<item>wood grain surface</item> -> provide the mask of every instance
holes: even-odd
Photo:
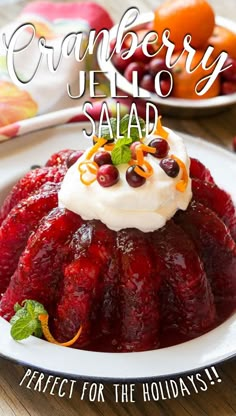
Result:
[[[207,391],[198,393],[192,392],[190,397],[187,393],[184,397],[148,402],[144,403],[140,384],[136,386],[135,397],[135,403],[115,403],[112,386],[105,384],[105,402],[90,402],[86,400],[81,400],[81,393],[82,383],[76,383],[72,398],[60,398],[56,395],[50,395],[49,392],[41,393],[33,390],[33,384],[29,390],[25,385],[20,386],[19,383],[26,371],[23,367],[0,358],[0,416],[47,416],[51,415],[64,416],[108,416],[190,416],[231,416],[236,415],[236,361],[232,360],[216,366],[218,372],[222,382],[209,385]],[[236,106],[219,115],[193,120],[180,120],[164,117],[164,124],[170,127],[202,138],[231,150],[232,137],[236,135]],[[161,2],[156,0],[126,0],[122,2],[114,0],[96,0],[101,5],[107,7],[114,20],[118,21],[126,8],[136,5],[143,12],[152,10]],[[0,0],[0,25],[3,26],[16,17],[27,2],[23,0],[17,1],[8,1]],[[218,15],[228,17],[236,21],[236,0],[209,0]]]

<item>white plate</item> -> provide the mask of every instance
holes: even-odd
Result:
[[[236,352],[236,314],[216,329],[194,340],[172,347],[140,353],[99,353],[61,347],[33,337],[20,342],[14,341],[10,335],[10,324],[0,317],[0,355],[7,358],[24,364],[30,367],[36,367],[46,372],[66,375],[84,379],[119,380],[127,381],[148,379],[172,376],[177,374],[194,372],[198,369],[207,367],[234,356]],[[9,189],[9,184],[14,181],[33,164],[43,164],[52,152],[68,147],[77,148],[85,148],[89,140],[83,136],[82,129],[87,126],[83,124],[71,124],[30,134],[0,145],[0,203],[4,195]],[[217,183],[231,193],[236,202],[236,189],[235,185],[236,171],[236,157],[226,150],[190,136],[182,135],[186,137],[186,142],[190,155],[198,158],[209,167]]]
[[[227,95],[223,95],[207,99],[196,100],[192,99],[176,98],[172,97],[164,98],[159,97],[156,93],[152,93],[148,92],[149,98],[143,98],[144,101],[150,101],[156,104],[160,113],[163,115],[173,116],[183,118],[203,117],[211,114],[215,114],[236,104],[236,93]],[[111,60],[103,61],[100,55],[100,49],[102,48],[102,44],[99,45],[97,57],[101,70],[104,71],[106,77],[110,79],[116,71],[116,77],[117,87],[131,96],[133,93],[133,88],[131,83],[116,69]],[[146,27],[149,23],[153,21],[154,15],[152,12],[139,15],[134,24],[129,27],[130,32]],[[231,20],[220,16],[216,16],[216,24],[225,27],[235,33],[236,33],[236,23]],[[117,24],[111,30],[111,39],[115,39],[117,32]],[[140,93],[147,95],[147,91],[141,88],[140,89]]]

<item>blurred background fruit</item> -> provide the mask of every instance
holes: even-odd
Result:
[[[38,109],[37,103],[36,103],[28,92],[19,88],[11,82],[0,80],[0,127],[6,126],[15,122],[21,120],[36,116]]]
[[[138,82],[140,87],[153,93],[160,94],[155,87],[155,77],[160,75],[159,83],[162,96],[186,99],[205,99],[215,97],[219,95],[228,95],[236,92],[236,34],[227,28],[215,23],[215,18],[214,11],[209,3],[205,0],[164,0],[154,13],[154,21],[148,22],[146,26],[137,29],[138,42],[141,43],[146,35],[152,30],[156,31],[159,36],[158,41],[153,44],[148,45],[148,52],[152,55],[156,55],[151,57],[145,55],[141,46],[138,47],[132,57],[126,60],[122,59],[121,55],[125,50],[130,48],[132,39],[131,36],[126,36],[121,54],[114,54],[112,61],[117,70],[122,73],[127,80],[132,84],[133,76],[133,72],[137,71]],[[171,33],[170,38],[175,45],[175,51],[172,62],[180,55],[183,49],[183,40],[186,34],[191,34],[192,38],[191,46],[196,49],[196,53],[192,63],[192,68],[195,68],[201,60],[208,46],[214,46],[213,58],[209,59],[208,66],[212,63],[222,51],[228,52],[228,58],[224,66],[230,66],[230,68],[220,74],[218,78],[207,92],[202,96],[196,95],[195,88],[199,80],[211,74],[214,68],[205,71],[201,66],[191,74],[188,73],[185,66],[186,54],[179,60],[177,65],[171,69],[167,68],[165,59],[167,48],[164,46],[157,54],[157,51],[162,43],[162,33],[165,29],[169,29]],[[171,78],[165,71],[171,73],[173,77],[173,89],[171,92]],[[200,89],[205,85],[202,82]]]
[[[213,9],[206,0],[165,0],[154,12],[155,16],[154,18],[153,29],[158,32],[159,36],[162,37],[163,31],[167,29],[170,30],[170,40],[176,45],[176,50],[183,50],[183,41],[186,34],[190,34],[192,37],[191,45],[196,49],[201,48],[205,45],[208,39],[211,35],[213,31],[215,23],[215,17]]]
[[[203,97],[196,94],[195,89],[198,81],[212,73],[212,69],[208,70],[203,69],[201,65],[193,72],[189,74],[186,70],[186,63],[187,53],[184,53],[178,62],[172,70],[174,85],[172,96],[178,98],[194,99],[211,98],[219,95],[220,91],[220,78],[218,77],[207,92],[205,93]],[[203,57],[205,50],[198,50],[195,54],[191,65],[191,69],[195,68],[199,63]],[[206,80],[199,85],[198,91],[202,89],[206,83]],[[172,57],[173,62],[178,58],[179,54],[177,53]],[[213,62],[213,58],[208,60],[207,67]]]
[[[217,57],[222,51],[226,51],[231,58],[236,59],[236,33],[234,33],[230,30],[222,26],[215,25],[212,35],[210,37],[207,42],[207,46],[209,45],[214,47],[214,52]]]
[[[222,71],[221,80],[221,93],[222,95],[226,95],[231,94],[236,92],[236,60],[231,58],[228,58],[225,63],[225,67],[231,65],[228,69],[223,72]]]

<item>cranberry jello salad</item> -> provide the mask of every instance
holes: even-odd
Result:
[[[182,138],[169,129],[162,127],[160,119],[149,135],[144,133],[147,129],[143,120],[139,118],[139,128],[133,126],[128,115],[119,121],[122,135],[117,134],[117,119],[111,119],[111,128],[103,127],[86,151],[65,149],[52,155],[45,166],[31,170],[16,183],[0,209],[0,316],[11,323],[11,336],[18,341],[33,335],[62,346],[108,352],[123,352],[144,351],[174,345],[199,336],[214,328],[230,316],[236,310],[236,219],[235,208],[230,195],[216,185],[209,170],[197,159],[189,158]]]

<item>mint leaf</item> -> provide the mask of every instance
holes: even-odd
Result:
[[[12,325],[14,325],[15,322],[22,318],[24,318],[28,316],[28,314],[27,310],[21,307],[21,309],[19,309],[15,315],[11,318],[10,323]]]
[[[110,121],[110,127],[108,126],[103,126],[101,129],[100,136],[108,140],[112,140],[116,137],[117,131],[117,120],[115,118],[111,118]],[[111,133],[111,129],[112,131],[112,136]]]
[[[103,126],[101,129],[101,131],[99,135],[101,137],[102,137],[107,140],[111,140],[112,136],[111,138],[111,133],[109,127]]]
[[[38,317],[39,314],[47,314],[47,312],[42,304],[36,301],[32,300],[26,300],[25,302],[27,310],[32,313],[34,317]]]
[[[120,133],[123,135],[127,135],[128,131],[129,117],[129,115],[127,114],[121,119],[120,124]]]
[[[133,142],[137,140],[140,140],[139,129],[138,125],[139,126],[141,131],[142,136],[144,136],[145,132],[145,122],[142,118],[138,117],[138,121],[135,116],[131,117],[131,121],[129,115],[127,114],[121,119],[120,124],[120,132],[123,136],[127,136],[131,138]],[[135,125],[135,126],[130,128],[130,132],[128,128],[129,124],[131,125]]]
[[[139,120],[140,127],[142,131],[143,135],[145,132],[145,121],[141,118],[139,116],[138,120]]]
[[[34,319],[33,321],[30,316],[26,316],[26,317],[19,319],[14,323],[11,329],[11,336],[16,340],[22,340],[29,337],[29,336],[33,334],[37,326],[37,321]]]
[[[11,319],[10,322],[12,326],[11,333],[12,337],[16,340],[21,340],[28,337],[33,334],[38,337],[42,337],[42,332],[41,323],[38,318],[39,314],[47,314],[46,310],[42,304],[36,301],[32,300],[24,300],[21,305],[18,303],[15,304],[14,309],[16,313]]]
[[[22,308],[22,306],[17,302],[14,306],[14,311],[16,312]]]
[[[124,138],[119,139],[116,141],[115,146],[111,153],[111,155],[112,161],[114,165],[118,165],[123,163],[127,163],[130,161],[131,157],[131,151],[129,146],[132,142],[132,139],[128,137],[124,137]]]
[[[34,333],[35,337],[40,338],[42,338],[43,333],[42,330],[41,325],[39,326],[38,324],[34,331]]]
[[[116,134],[117,128],[117,119],[113,117],[111,119],[110,117],[110,122],[112,129],[113,133]]]
[[[131,159],[131,151],[129,147],[127,146],[122,145],[120,146],[115,146],[111,153],[112,163],[115,165],[123,164],[124,163],[128,163]]]
[[[120,139],[119,138],[116,142],[115,146],[118,147],[131,144],[132,143],[132,139],[127,137],[124,138]]]
[[[134,127],[131,127],[130,130],[130,137],[132,138],[132,142],[138,141],[140,140],[139,129]],[[143,136],[143,131],[142,133],[142,138]]]

